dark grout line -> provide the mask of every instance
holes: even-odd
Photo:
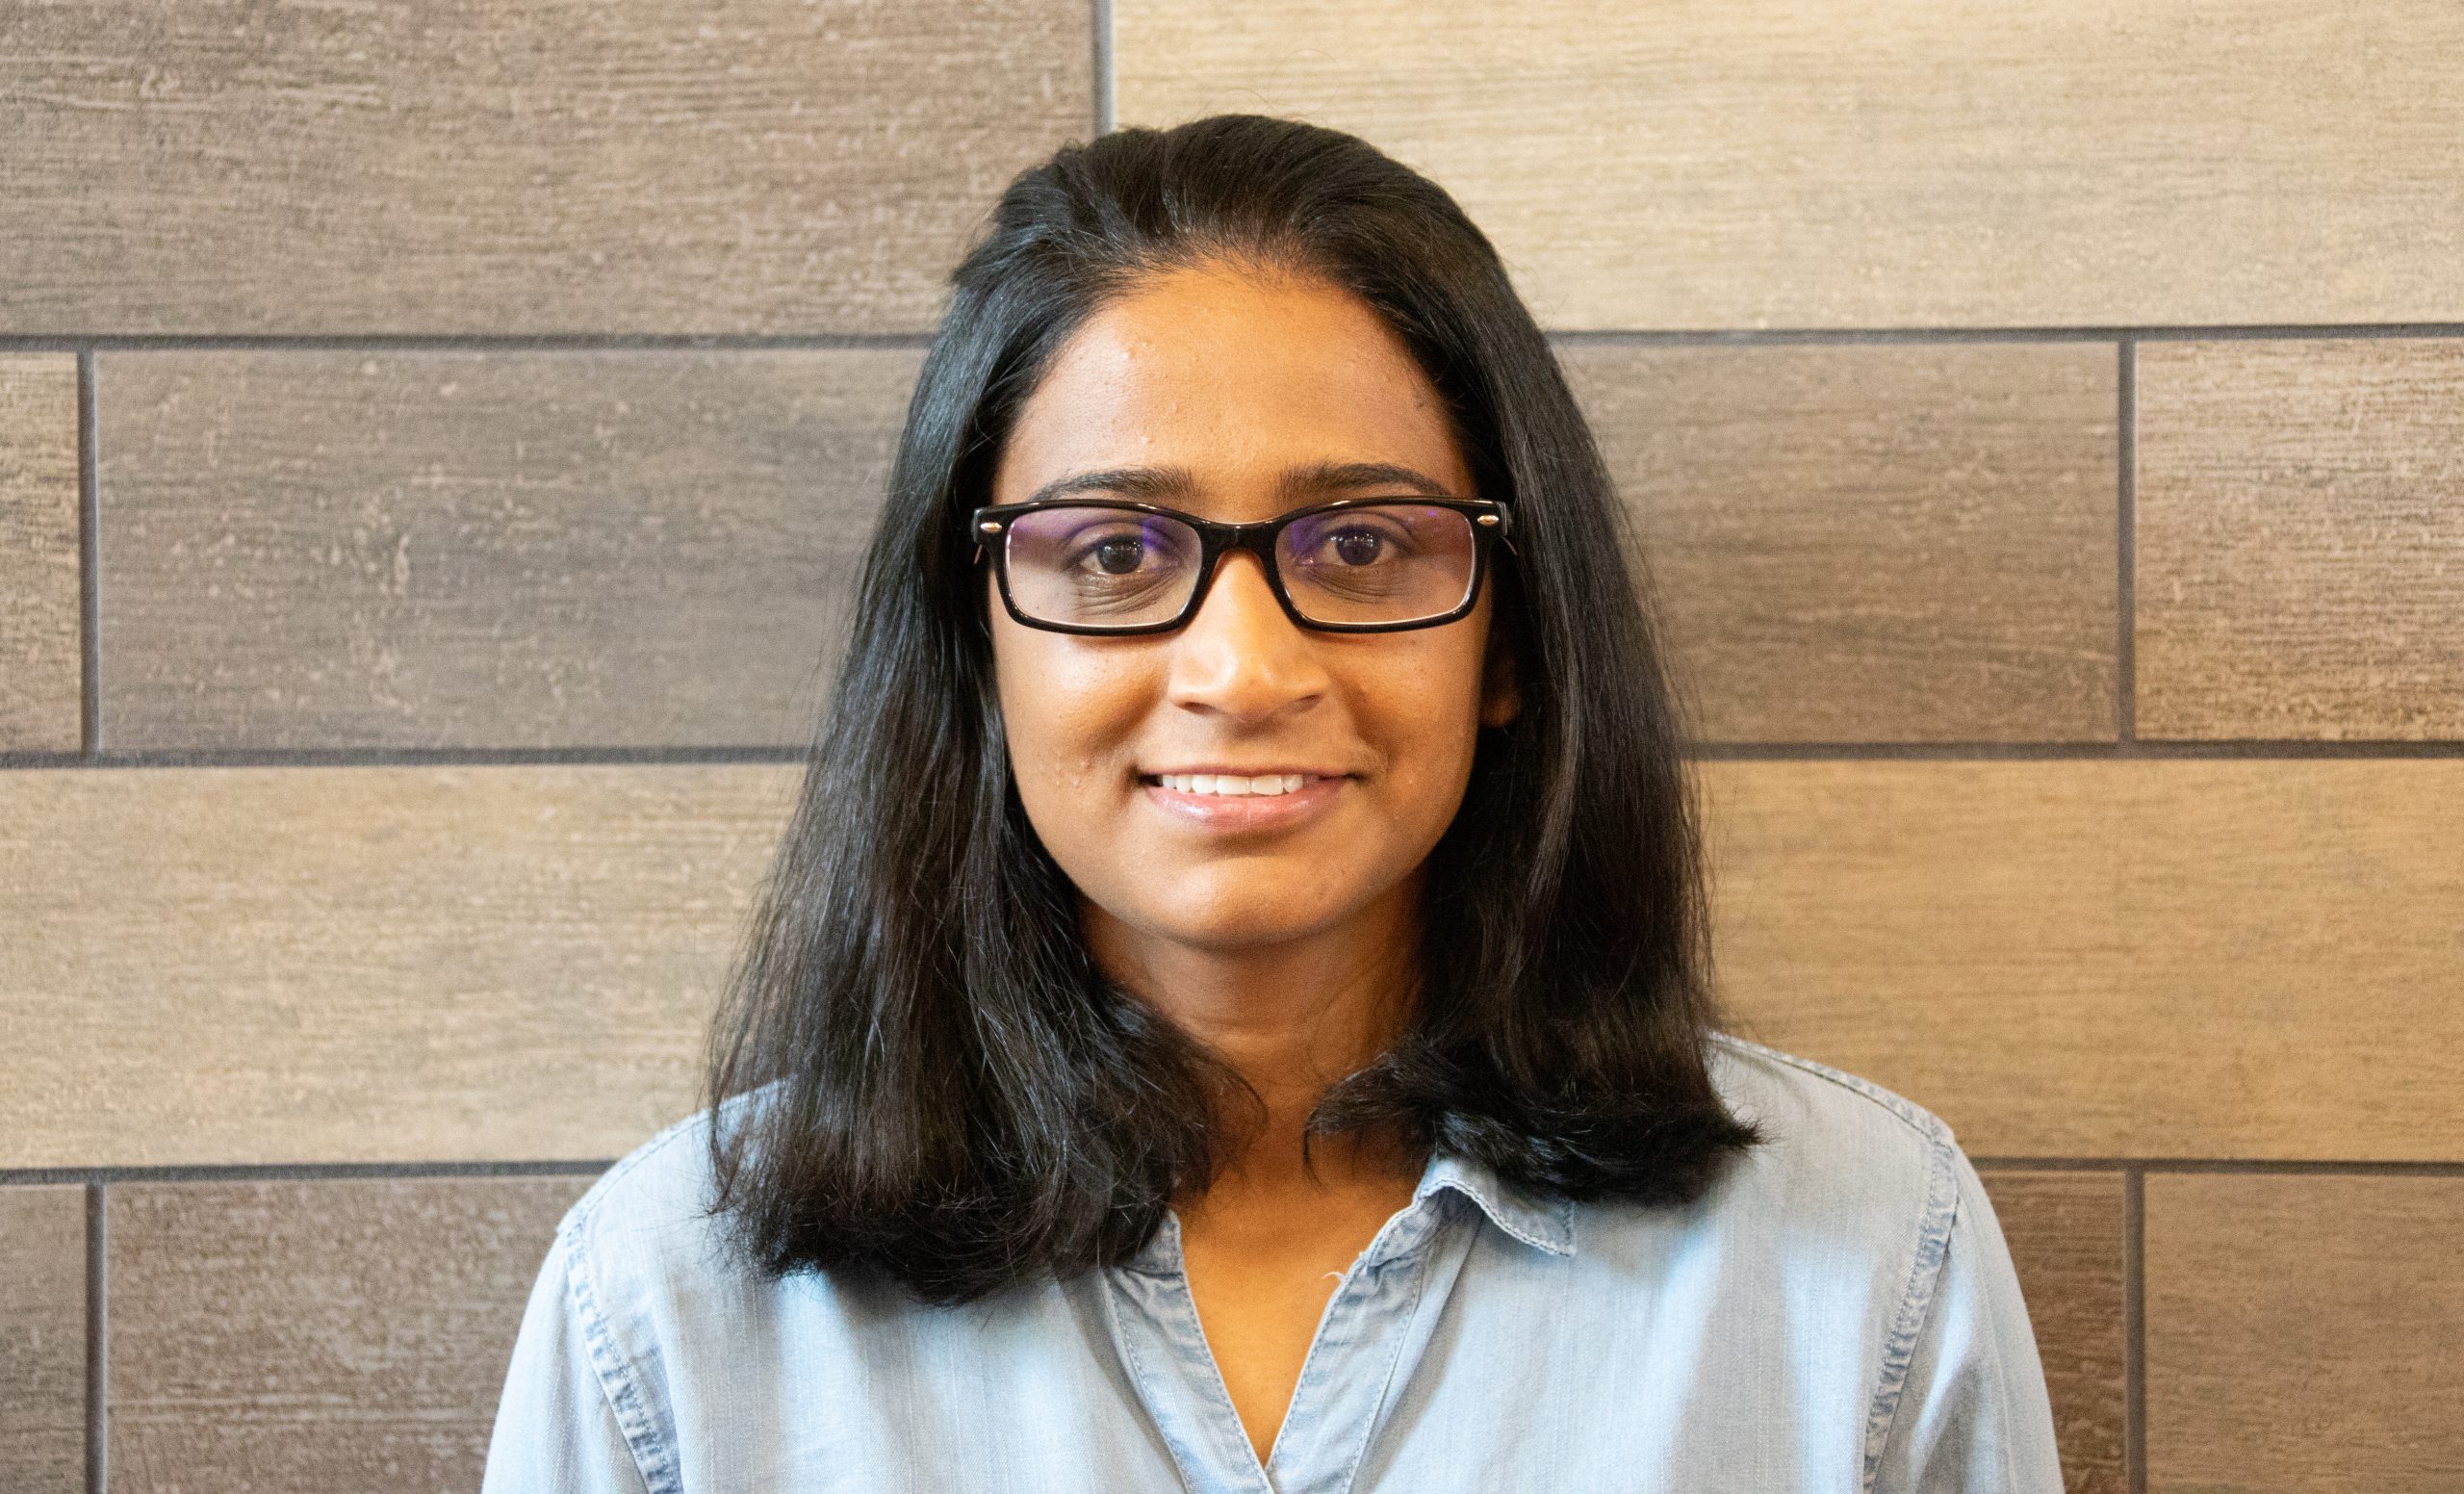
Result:
[[[1547,332],[1554,343],[1617,346],[1795,346],[1827,344],[2107,343],[2116,341],[2390,339],[2464,337],[2464,323],[2424,323],[2182,326],[2073,326],[1791,328],[1727,329],[1565,329]]]
[[[2189,741],[2134,739],[2126,741],[2070,743],[2053,742],[1698,743],[1687,746],[1686,757],[1694,761],[2183,760],[2443,759],[2464,757],[2464,739],[2427,740],[2243,740]]]
[[[279,766],[560,765],[679,765],[750,763],[802,763],[810,754],[804,746],[692,747],[578,747],[562,748],[362,748],[248,749],[110,753],[82,759],[64,754],[0,753],[0,767],[71,767],[117,769]]]
[[[2301,741],[2297,740],[2158,741],[2135,740],[2105,742],[1895,742],[1697,743],[1684,750],[1688,761],[1921,761],[2439,760],[2464,758],[2464,739]],[[807,745],[730,747],[375,748],[246,749],[94,753],[0,752],[0,769],[123,770],[170,768],[474,765],[526,766],[801,764],[810,758]]]
[[[2218,340],[2319,340],[2348,338],[2435,338],[2464,336],[2464,322],[2404,323],[2194,325],[2115,328],[2118,334],[2141,341]]]
[[[2137,741],[2135,628],[2136,593],[2136,492],[2135,483],[2137,438],[2136,343],[2126,339],[2118,346],[2118,454],[2117,729],[2119,741]]]
[[[927,348],[931,331],[889,333],[615,333],[99,334],[0,334],[0,352],[131,352],[177,350],[400,351],[825,350]],[[1553,343],[1654,346],[1788,346],[1832,344],[2106,343],[2115,341],[2394,339],[2464,338],[2464,322],[2180,326],[2074,326],[1628,329],[1559,329],[1547,332]],[[1092,0],[1098,27],[1091,44],[1099,59],[1094,117],[1105,130],[1117,127],[1111,0]]]
[[[90,356],[96,352],[242,350],[308,351],[476,351],[487,352],[650,350],[701,351],[757,350],[858,350],[869,348],[924,348],[932,339],[929,330],[909,333],[712,334],[598,333],[501,334],[445,333],[441,334],[150,334],[85,335],[0,334],[0,352],[73,351]]]
[[[103,1184],[91,1181],[86,1188],[87,1218],[86,1307],[87,1355],[85,1473],[87,1494],[106,1494],[108,1471],[108,1246],[106,1196]]]
[[[0,1169],[0,1186],[33,1186],[63,1183],[87,1185],[98,1198],[102,1188],[112,1185],[195,1182],[311,1181],[549,1176],[595,1176],[615,1165],[613,1158],[493,1161],[422,1161],[352,1163],[196,1164],[145,1167],[78,1167]]]
[[[2133,1175],[2151,1173],[2191,1174],[2387,1176],[2392,1177],[2464,1178],[2464,1161],[2434,1161],[2227,1158],[1997,1156],[1975,1154],[1969,1159],[1977,1169],[2006,1172],[2119,1172]]]
[[[2144,1171],[2140,1167],[2125,1170],[2123,1204],[2123,1298],[2125,1421],[2125,1472],[2129,1494],[2145,1494],[2147,1480],[2145,1439]]]
[[[2464,1178],[2464,1161],[2341,1160],[2286,1159],[2135,1159],[2130,1165],[2143,1173],[2379,1176],[2390,1177]]]
[[[1097,136],[1111,132],[1116,126],[1117,111],[1113,39],[1114,15],[1112,0],[1091,0],[1093,125]]]
[[[77,353],[78,410],[80,602],[81,654],[80,757],[91,760],[100,750],[99,524],[97,396],[94,358],[90,349]]]
[[[0,1187],[81,1184],[92,1188],[120,1184],[176,1182],[270,1181],[596,1175],[614,1164],[613,1158],[474,1161],[316,1162],[0,1169]],[[1981,1172],[2118,1172],[2133,1179],[2150,1174],[2306,1175],[2464,1179],[2464,1161],[2429,1162],[2197,1158],[1998,1156],[1975,1153],[1969,1160]]]

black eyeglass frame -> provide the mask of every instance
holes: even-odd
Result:
[[[976,508],[969,517],[978,558],[990,553],[1005,610],[1022,626],[1070,634],[1116,636],[1166,633],[1185,626],[1197,613],[1211,588],[1221,557],[1233,550],[1245,550],[1259,557],[1271,592],[1295,625],[1319,631],[1356,633],[1400,631],[1443,625],[1465,617],[1476,604],[1489,569],[1492,543],[1506,537],[1511,528],[1511,510],[1500,502],[1407,495],[1338,500],[1296,509],[1271,519],[1243,524],[1220,523],[1171,508],[1126,500],[1068,498]],[[1317,621],[1302,614],[1285,588],[1274,552],[1282,532],[1290,524],[1333,510],[1398,505],[1451,509],[1469,515],[1474,542],[1472,571],[1462,603],[1446,613],[1398,622],[1338,623]],[[1101,508],[1172,519],[1197,531],[1201,545],[1199,574],[1189,599],[1176,616],[1161,622],[1119,625],[1063,624],[1033,618],[1020,611],[1012,595],[1007,554],[1008,529],[1015,520],[1030,513],[1060,508]]]

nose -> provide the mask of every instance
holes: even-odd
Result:
[[[1286,614],[1273,594],[1263,561],[1251,552],[1236,551],[1223,556],[1209,591],[1196,615],[1174,637],[1167,697],[1174,706],[1196,711],[1216,712],[1242,722],[1255,722],[1304,709],[1325,693],[1329,683],[1315,640]]]

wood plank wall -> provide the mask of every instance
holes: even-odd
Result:
[[[1721,967],[1742,1032],[1869,1076],[1943,1114],[1984,1172],[2023,1273],[2074,1490],[2455,1490],[2464,1482],[2464,14],[2443,0],[1828,5],[1083,0],[656,0],[583,13],[535,0],[363,6],[55,0],[0,7],[0,1488],[470,1488],[522,1300],[556,1216],[601,1166],[690,1104],[696,1031],[771,844],[833,663],[852,567],[949,266],[1008,175],[1091,128],[1252,109],[1354,128],[1445,181],[1494,238],[1557,347],[1622,483],[1691,710],[1714,852]]]

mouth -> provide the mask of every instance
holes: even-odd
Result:
[[[1288,831],[1310,822],[1330,811],[1352,780],[1352,775],[1270,766],[1259,771],[1235,772],[1217,770],[1140,774],[1142,797],[1181,826],[1212,833]]]
[[[1170,772],[1141,775],[1141,782],[1149,786],[1159,786],[1179,793],[1223,797],[1274,797],[1300,791],[1314,784],[1345,776],[1297,770],[1268,770],[1256,773],[1217,771]]]

